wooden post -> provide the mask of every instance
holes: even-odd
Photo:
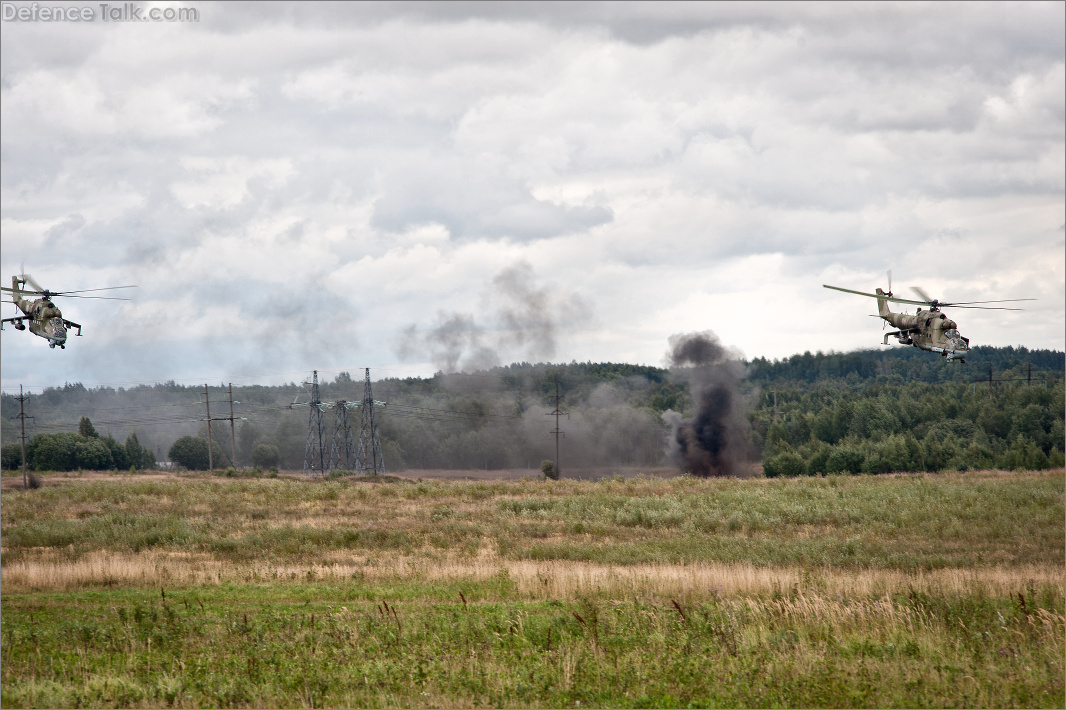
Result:
[[[19,397],[20,407],[21,441],[22,469],[23,480],[24,486],[24,490],[28,490],[28,483],[25,440],[25,424],[24,405],[25,397],[23,393],[22,385],[20,385],[20,393]]]
[[[237,463],[235,443],[235,430],[233,406],[232,387],[232,383],[229,383],[228,388],[230,412],[231,436],[232,466],[236,469],[237,467]]]
[[[211,418],[209,404],[208,386],[205,382],[205,403],[207,416],[206,419],[207,423],[209,464],[209,470],[213,472],[213,460],[212,443],[211,422]]]

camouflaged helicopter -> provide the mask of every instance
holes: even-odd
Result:
[[[14,304],[24,315],[0,319],[0,330],[3,323],[12,322],[16,330],[27,330],[27,323],[30,332],[47,340],[49,347],[54,349],[57,345],[64,350],[69,328],[77,328],[76,336],[81,336],[81,325],[63,318],[61,311],[52,301],[53,297],[88,298],[110,300],[131,300],[127,298],[77,295],[84,293],[125,288],[133,288],[137,286],[125,286],[55,292],[44,289],[27,274],[12,277],[12,288],[0,287],[0,290],[10,292]],[[38,296],[42,297],[31,301],[22,296]],[[35,290],[22,289],[27,284],[31,285]]]
[[[889,336],[895,336],[900,344],[909,345],[944,356],[949,361],[964,362],[970,348],[969,339],[962,336],[955,321],[947,317],[940,309],[945,307],[958,308],[1019,311],[1024,309],[1009,307],[977,305],[981,304],[1028,301],[1037,300],[1028,298],[969,302],[943,302],[930,297],[922,288],[912,287],[922,300],[896,298],[891,291],[891,274],[889,274],[889,289],[887,293],[878,287],[873,294],[822,284],[825,288],[876,298],[878,303],[878,316],[899,330],[885,333],[882,345],[888,345]],[[888,306],[889,302],[919,305],[914,315],[892,312]]]

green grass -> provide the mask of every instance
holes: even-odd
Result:
[[[424,587],[416,582],[241,586],[161,591],[139,590],[13,596],[4,600],[3,706],[411,706],[685,707],[800,706],[1007,706],[1062,707],[1063,698],[1062,616],[1039,605],[1039,595],[1028,594],[1024,612],[1018,599],[971,596],[934,600],[918,594],[883,600],[804,598],[796,595],[762,599],[636,600],[587,599],[539,602],[507,601],[507,580]],[[1048,600],[1061,610],[1062,597]]]
[[[4,706],[345,706],[738,707],[753,706],[1064,707],[1064,477],[1058,473],[967,474],[779,480],[630,479],[599,482],[386,482],[198,477],[85,479],[47,476],[41,490],[2,492],[3,592],[0,596],[0,700]],[[763,568],[792,581],[725,583],[735,567],[738,578]],[[553,575],[579,579],[601,564],[613,564],[593,583],[551,586]],[[108,558],[130,566],[131,574],[115,579],[90,567]],[[47,572],[81,565],[86,576],[49,577]],[[659,574],[682,577],[682,582],[656,585]],[[650,579],[623,580],[627,568]],[[181,578],[176,569],[209,572]],[[844,583],[867,576],[874,584]]]

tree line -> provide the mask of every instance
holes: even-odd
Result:
[[[29,469],[39,471],[66,471],[77,470],[150,469],[155,467],[157,463],[154,451],[141,445],[135,431],[127,437],[125,443],[120,443],[112,435],[102,436],[98,433],[88,417],[81,417],[77,433],[65,432],[37,434],[28,441],[26,447],[26,462]],[[22,467],[22,446],[18,443],[5,443],[0,449],[3,469],[18,469]]]
[[[756,359],[746,363],[737,398],[750,430],[744,433],[769,476],[983,468],[1037,468],[1063,465],[1063,378],[1066,356],[1060,351],[975,347],[964,366],[907,347],[842,353],[803,353],[779,360]],[[683,379],[665,368],[619,363],[519,363],[470,374],[438,374],[428,378],[388,378],[373,382],[374,398],[387,403],[377,410],[387,469],[540,469],[541,461],[554,459],[553,420],[545,415],[555,407],[556,386],[562,398],[560,407],[571,416],[562,420],[562,471],[591,467],[664,465],[668,433],[662,414],[670,409],[688,418],[694,414],[693,394]],[[206,468],[207,428],[203,418],[203,387],[187,387],[170,382],[127,389],[88,388],[76,383],[48,389],[27,401],[38,424],[64,430],[73,415],[105,422],[119,437],[54,432],[36,434],[27,449],[32,468],[126,468],[167,456],[186,468]],[[308,433],[307,387],[291,382],[287,385],[234,387],[237,419],[235,447],[227,425],[211,427],[215,466],[302,468]],[[320,385],[322,401],[361,402],[364,382],[343,372]],[[5,469],[17,429],[18,402],[3,395]],[[328,448],[335,433],[334,409],[325,410],[323,438]],[[226,389],[221,385],[209,387],[213,413],[217,402],[225,403]],[[360,409],[351,409],[351,423],[358,436]]]

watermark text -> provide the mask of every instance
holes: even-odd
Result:
[[[190,7],[156,7],[148,8],[136,3],[81,5],[55,6],[34,2],[30,4],[18,4],[11,2],[2,2],[2,21],[8,22],[199,22],[200,16],[199,9]]]

